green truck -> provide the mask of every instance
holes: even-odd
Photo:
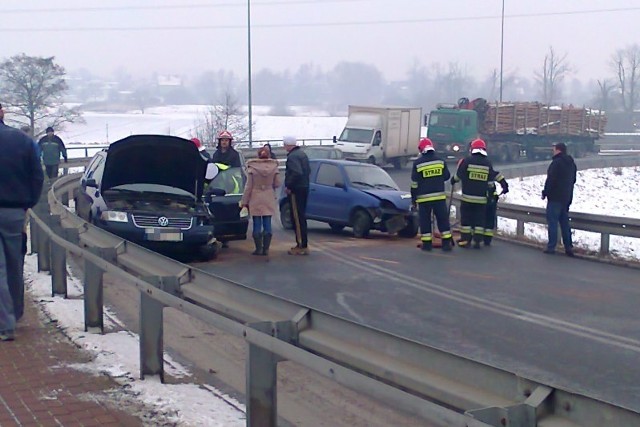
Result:
[[[536,102],[501,102],[490,103],[480,97],[471,101],[462,97],[457,104],[439,104],[424,121],[428,126],[427,135],[434,143],[437,153],[448,158],[460,158],[467,155],[469,142],[479,137],[486,141],[490,158],[503,163],[518,161],[521,157],[530,160],[548,158],[551,153],[551,145],[557,142],[563,142],[567,145],[569,153],[575,157],[582,157],[590,153],[597,153],[599,148],[595,141],[603,134],[606,123],[604,112],[583,107],[565,106],[551,106]]]

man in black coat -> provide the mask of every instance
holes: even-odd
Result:
[[[242,167],[240,156],[239,154],[231,145],[233,138],[232,134],[227,130],[221,130],[218,135],[218,145],[216,150],[211,157],[211,161],[214,163],[221,163],[229,166],[230,167]]]
[[[291,248],[288,252],[291,255],[308,255],[307,225],[306,216],[306,208],[309,191],[310,169],[308,156],[297,145],[296,138],[289,136],[283,139],[284,147],[287,152],[287,157],[285,169],[285,191],[288,196],[289,204],[291,208],[291,220],[296,233],[296,246]]]
[[[547,177],[544,188],[542,192],[542,199],[547,199],[547,205],[546,212],[548,228],[548,241],[547,248],[543,251],[548,254],[554,254],[556,249],[558,238],[558,222],[560,225],[561,233],[566,255],[572,257],[574,256],[570,225],[568,212],[573,198],[573,191],[576,180],[577,172],[577,168],[573,158],[567,154],[567,146],[563,143],[556,143],[553,147],[553,157],[547,172]]]

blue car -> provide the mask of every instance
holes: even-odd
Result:
[[[334,232],[339,232],[345,227],[352,227],[355,237],[367,237],[372,229],[409,238],[417,235],[419,225],[417,213],[411,206],[411,197],[409,192],[401,190],[385,170],[377,166],[342,160],[322,159],[311,159],[310,164],[311,169],[310,182],[310,190],[307,205],[307,219],[328,223]],[[291,206],[283,190],[279,196],[280,216],[283,228],[292,229]]]

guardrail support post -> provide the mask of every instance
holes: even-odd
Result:
[[[516,231],[516,236],[519,237],[523,237],[524,235],[524,221],[523,221],[519,219],[517,220]]]
[[[50,271],[50,239],[48,235],[42,230],[38,230],[38,235],[37,242],[38,246],[37,253],[37,257],[38,271]],[[39,208],[36,206],[37,211],[36,212],[45,223],[48,224],[50,223],[49,218],[49,213],[41,207]]]
[[[601,238],[600,251],[599,255],[602,256],[608,256],[610,253],[610,234],[606,233],[601,233]]]
[[[278,359],[276,355],[267,350],[252,344],[248,344],[248,353],[246,361],[246,388],[247,422],[247,427],[277,427],[277,367]],[[249,327],[273,336],[273,326],[271,322],[250,323]]]
[[[140,307],[140,378],[144,379],[146,375],[159,375],[161,382],[164,383],[163,357],[163,304],[155,300],[145,292],[141,292]]]
[[[31,218],[29,219],[30,239],[30,254],[36,254],[38,250],[38,245],[37,240],[38,242],[38,236],[39,232],[38,227],[36,221]]]
[[[100,334],[104,334],[103,297],[103,270],[85,258],[84,267],[84,331],[88,332],[94,329],[99,329]],[[93,254],[100,255],[100,248],[88,248]]]
[[[52,296],[61,295],[66,299],[68,294],[67,291],[67,275],[66,252],[65,248],[61,246],[51,239],[50,240],[50,267],[52,282]],[[63,232],[59,215],[49,216],[50,220],[50,227],[53,233],[61,236]]]

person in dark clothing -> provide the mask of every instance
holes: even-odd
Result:
[[[68,161],[66,148],[64,143],[60,137],[54,134],[54,130],[51,126],[46,129],[46,135],[41,138],[38,143],[42,158],[42,161],[45,167],[47,175],[49,179],[55,178],[58,176],[58,172],[61,155],[64,159],[65,164]]]
[[[452,235],[450,230],[449,211],[447,207],[445,188],[445,183],[451,176],[448,168],[445,162],[435,154],[435,150],[432,141],[428,138],[423,138],[419,144],[420,156],[414,161],[411,178],[411,190],[412,204],[418,206],[421,234],[421,250],[426,251],[432,250],[432,213],[435,215],[442,240],[442,249],[449,252],[452,248]]]
[[[283,139],[284,147],[287,152],[287,157],[285,169],[285,191],[288,196],[289,203],[291,207],[291,220],[295,230],[297,244],[287,252],[291,255],[308,255],[307,223],[306,218],[306,208],[309,190],[310,169],[309,162],[307,155],[297,146],[297,142],[295,137],[288,136]]]
[[[211,158],[211,156],[206,150],[206,148],[197,137],[195,137],[190,140],[197,147],[199,152],[201,156],[208,160],[212,159]]]
[[[570,224],[569,221],[569,208],[573,199],[573,191],[576,180],[577,172],[577,168],[573,158],[567,154],[567,146],[563,143],[556,143],[553,147],[553,157],[547,172],[547,176],[542,194],[542,199],[547,199],[547,204],[546,213],[548,228],[548,241],[547,248],[543,251],[548,254],[554,254],[556,249],[558,238],[558,222],[560,225],[562,239],[566,255],[572,257],[574,256]]]
[[[22,316],[24,307],[24,291],[23,270],[24,260],[22,252],[22,234],[27,210],[36,204],[41,194],[44,179],[41,166],[31,139],[20,130],[7,126],[3,122],[0,126],[0,283],[0,341],[14,340],[16,321]]]
[[[486,143],[479,138],[471,142],[471,154],[461,161],[456,172],[451,179],[451,186],[460,180],[462,184],[461,211],[461,238],[458,244],[464,248],[468,248],[473,240],[475,249],[480,249],[484,236],[488,183],[492,181],[498,182],[502,187],[502,194],[508,193],[508,184],[502,175],[493,169],[492,162],[487,158]]]
[[[222,163],[227,165],[230,167],[242,167],[240,156],[239,154],[231,145],[233,138],[232,134],[227,130],[221,130],[218,135],[218,145],[216,150],[211,157],[211,161],[214,163]]]

